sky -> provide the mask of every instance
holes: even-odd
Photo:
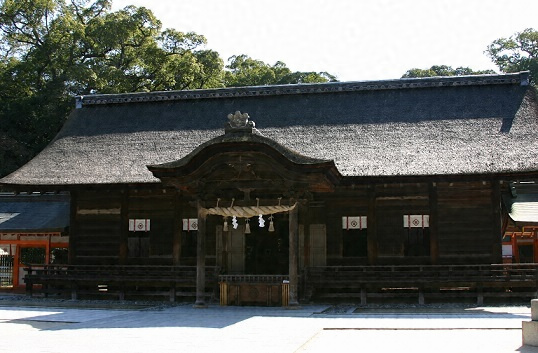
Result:
[[[226,63],[229,56],[244,54],[272,65],[281,60],[293,71],[325,71],[336,76],[339,81],[358,81],[400,78],[410,68],[426,69],[434,65],[448,65],[454,68],[462,66],[478,70],[498,70],[484,51],[493,40],[503,37],[508,37],[527,28],[538,29],[538,0],[113,0],[113,11],[129,5],[142,6],[150,9],[162,23],[164,28],[172,28],[184,32],[195,32],[208,38],[206,48],[217,51]]]

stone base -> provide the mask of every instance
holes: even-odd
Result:
[[[522,324],[522,333],[523,345],[536,346],[538,346],[538,321],[523,321]]]
[[[293,303],[288,304],[290,305],[284,307],[285,309],[292,310],[296,310],[301,309],[301,308],[300,304],[296,303],[297,304]]]
[[[538,321],[538,299],[532,299],[531,302],[531,320],[534,321]]]
[[[193,308],[197,308],[201,309],[208,308],[208,305],[203,301],[196,301],[193,306]]]

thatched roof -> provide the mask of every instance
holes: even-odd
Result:
[[[324,160],[333,160],[342,175],[355,177],[490,174],[538,172],[538,138],[538,105],[534,88],[528,85],[528,73],[431,78],[319,84],[252,87],[187,91],[81,96],[69,119],[54,141],[29,163],[0,181],[5,184],[44,185],[158,182],[145,166],[176,161],[184,157],[201,144],[224,133],[227,114],[237,111],[247,112],[263,135],[301,155]]]
[[[0,232],[8,233],[13,232],[64,232],[69,225],[69,216],[70,212],[69,199],[68,195],[42,195],[38,194],[18,195],[12,195],[0,194]]]

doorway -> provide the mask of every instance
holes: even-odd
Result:
[[[274,231],[270,232],[268,229],[268,223],[265,227],[261,228],[256,225],[251,228],[251,234],[245,234],[245,274],[254,275],[285,275],[289,273],[289,227],[287,217],[283,215],[274,215]]]
[[[18,262],[16,270],[17,274],[17,285],[24,285],[24,278],[28,272],[23,269],[29,266],[35,269],[36,268],[43,268],[43,266],[49,262],[49,257],[47,251],[49,247],[43,246],[19,246],[18,249]]]
[[[269,231],[269,226],[270,222],[266,216],[264,228],[259,226],[256,218],[250,218],[250,233],[245,233],[245,225],[242,221],[236,229],[230,226],[227,231],[223,231],[222,225],[216,225],[216,242],[217,264],[223,268],[227,274],[236,275],[287,275],[289,271],[289,227],[287,214],[273,215],[273,221],[274,231]]]
[[[9,254],[8,252],[3,251],[0,248],[0,288],[13,288],[13,274],[14,256]]]

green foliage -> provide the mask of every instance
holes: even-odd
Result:
[[[496,73],[492,70],[481,70],[475,71],[468,67],[459,67],[454,70],[451,66],[441,65],[435,65],[428,69],[422,69],[414,68],[407,71],[401,78],[419,78],[424,77],[447,76],[477,75],[482,74],[492,74]]]
[[[45,264],[46,256],[46,249],[43,247],[22,247],[20,253],[20,261],[22,264],[33,265],[41,264]]]
[[[131,6],[111,13],[111,0],[0,0],[0,176],[5,175],[22,165],[47,145],[60,129],[73,105],[73,96],[100,93],[111,93],[212,88],[231,86],[319,82],[336,80],[329,73],[292,72],[280,61],[272,67],[243,55],[232,58],[227,71],[224,70],[224,63],[217,52],[205,48],[206,40],[204,36],[192,32],[186,33],[171,29],[162,30],[160,21],[147,8]]]
[[[52,248],[50,252],[50,263],[53,264],[67,264],[68,262],[68,248]]]
[[[336,82],[336,77],[326,72],[292,72],[283,62],[279,61],[272,66],[261,61],[253,59],[246,55],[237,55],[229,58],[227,68],[224,79],[225,86],[230,87],[270,85],[279,84],[311,83]]]
[[[528,28],[521,32],[515,34],[508,38],[500,38],[493,41],[488,47],[486,51],[487,54],[499,68],[502,72],[516,72],[530,70],[531,81],[535,84],[538,83],[538,31]]]
[[[110,0],[72,0],[68,3],[61,0],[0,0],[0,176],[13,171],[46,146],[60,129],[73,105],[72,96],[86,94],[223,87],[223,61],[216,52],[204,48],[206,40],[203,36],[169,29],[161,31],[161,23],[148,9],[130,6],[115,12],[110,12]]]

